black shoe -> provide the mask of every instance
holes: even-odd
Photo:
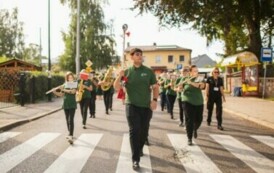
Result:
[[[83,125],[83,129],[86,129],[86,125]]]
[[[110,111],[112,111],[112,108],[110,108]]]
[[[109,113],[107,110],[106,112],[107,116]]]
[[[141,150],[139,155],[140,155],[141,158],[144,154],[142,150]]]
[[[198,137],[197,132],[197,130],[195,130],[194,133],[194,138],[196,139]]]
[[[180,122],[179,127],[184,127],[184,123],[182,122]]]
[[[220,130],[224,130],[222,126],[219,125],[217,128]]]
[[[93,115],[93,118],[95,118],[95,115]]]
[[[188,145],[190,146],[193,145],[192,140],[190,138],[188,141]]]
[[[93,118],[93,115],[90,115],[89,118]]]
[[[140,168],[139,163],[140,162],[134,161],[133,160],[133,165],[132,166],[134,170],[136,170]]]
[[[207,124],[209,127],[211,123],[209,122],[207,122]]]

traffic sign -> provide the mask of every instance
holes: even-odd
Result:
[[[272,48],[262,48],[261,51],[261,61],[264,62],[268,62],[266,61],[271,62],[272,62]]]

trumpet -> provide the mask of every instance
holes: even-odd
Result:
[[[45,93],[46,94],[52,93],[53,92],[59,89],[62,89],[60,88],[64,85],[63,84],[59,86],[58,86],[54,88],[53,88]]]

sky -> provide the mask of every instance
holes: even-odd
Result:
[[[216,41],[207,47],[205,38],[200,36],[196,31],[190,29],[189,26],[184,26],[180,28],[163,28],[159,26],[157,18],[150,14],[137,15],[138,11],[131,11],[127,8],[132,7],[133,1],[127,0],[110,0],[109,4],[103,6],[105,14],[105,21],[108,22],[113,19],[113,29],[115,38],[117,45],[116,50],[118,55],[122,55],[123,45],[122,33],[123,33],[122,27],[123,23],[128,25],[128,32],[130,32],[130,36],[126,37],[126,41],[132,46],[151,45],[155,43],[158,45],[177,45],[181,47],[191,49],[193,58],[199,55],[206,54],[214,60],[218,61],[220,60],[215,53],[223,53],[223,43]],[[32,43],[36,44],[40,44],[40,29],[41,31],[41,35],[42,55],[48,56],[48,0],[0,0],[0,9],[8,9],[10,10],[17,7],[19,11],[19,21],[25,22],[23,24],[26,44]],[[51,41],[51,59],[57,59],[58,56],[64,52],[64,45],[61,33],[63,31],[67,31],[69,23],[70,23],[69,8],[60,4],[59,0],[50,0],[51,6],[50,5],[51,23],[50,35]]]

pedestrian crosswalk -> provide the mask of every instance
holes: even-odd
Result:
[[[104,136],[102,133],[85,133],[76,138],[73,145],[68,145],[60,155],[54,160],[49,165],[43,172],[48,173],[54,172],[63,173],[74,173],[81,172],[94,151],[98,149],[98,145]],[[214,162],[210,156],[209,158],[200,145],[194,142],[194,146],[187,146],[187,138],[185,134],[167,134],[167,138],[171,145],[175,153],[182,152],[183,157],[179,157],[180,165],[181,163],[185,169],[181,172],[193,173],[191,172],[219,173],[224,172],[220,166]],[[274,173],[274,161],[247,145],[245,143],[230,135],[209,134],[209,137],[213,139],[214,143],[223,147],[225,151],[231,153],[235,158],[239,159],[255,172],[262,173]],[[14,168],[35,153],[51,143],[56,142],[59,137],[64,137],[59,133],[55,133],[46,132],[37,134],[7,151],[1,151],[0,156],[0,173],[10,172]],[[119,155],[117,158],[117,164],[115,170],[111,170],[108,172],[125,173],[135,172],[132,168],[130,143],[129,142],[129,134],[124,134],[121,138],[121,143]],[[151,156],[150,150],[148,146],[145,146],[143,150],[144,154],[140,162],[141,168],[138,172],[148,173],[153,172],[153,164],[152,160],[157,158]],[[249,135],[250,139],[255,143],[259,142],[268,147],[274,149],[274,137],[270,136],[256,135]],[[7,142],[11,139],[23,134],[20,132],[4,132],[0,134],[0,144]],[[273,156],[274,152],[269,154]]]

